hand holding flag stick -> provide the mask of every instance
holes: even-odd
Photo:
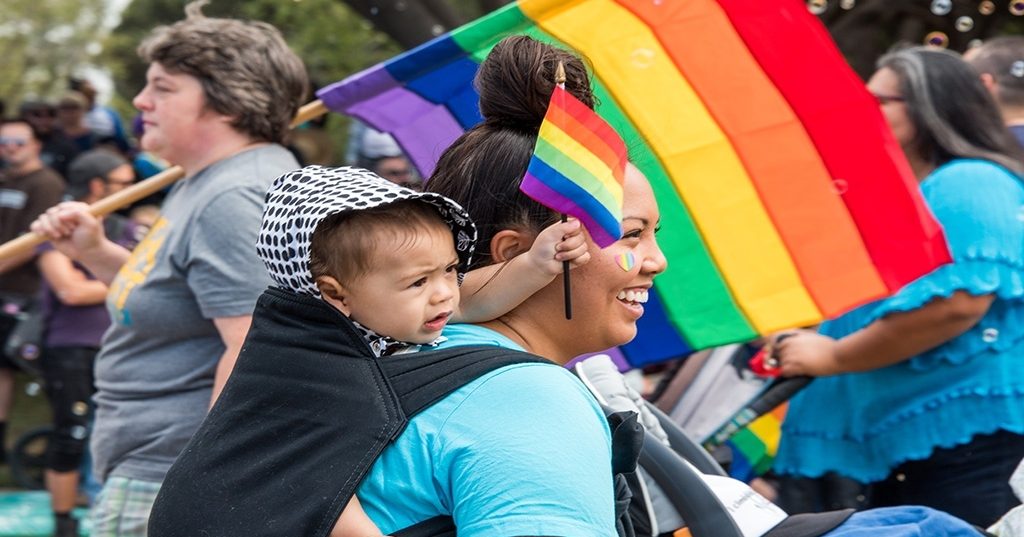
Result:
[[[570,215],[580,220],[598,247],[605,248],[621,238],[621,229],[624,177],[627,154],[624,142],[612,128],[596,113],[565,90],[565,70],[560,62],[556,71],[556,82],[546,114],[539,130],[535,150],[520,188],[526,195],[545,206],[562,214],[563,222]],[[568,262],[563,262],[563,272],[567,320],[571,318],[571,300]]]

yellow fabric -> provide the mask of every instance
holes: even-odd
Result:
[[[576,140],[552,122],[543,122],[539,132],[539,136],[598,179],[603,187],[621,204],[623,194],[622,187],[615,179],[611,168],[592,152],[588,150]]]
[[[769,456],[774,457],[777,452],[781,434],[780,424],[778,419],[774,414],[770,413],[758,418],[748,425],[748,428],[764,443],[766,452]]]
[[[816,323],[823,318],[803,285],[796,268],[732,145],[650,30],[628,10],[610,0],[578,0],[570,3],[553,0],[520,0],[520,8],[545,31],[578,50],[586,50],[596,72],[638,129],[644,134],[669,173],[679,195],[689,209],[736,300],[756,330],[763,334],[781,329]],[[669,297],[669,300],[683,300],[687,297]]]

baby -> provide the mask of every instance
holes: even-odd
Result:
[[[579,267],[589,259],[585,237],[578,220],[551,225],[540,233],[529,251],[502,265],[468,272],[477,232],[467,213],[453,201],[437,194],[409,191],[362,169],[309,167],[281,176],[269,191],[257,249],[277,284],[293,291],[318,296],[349,318],[359,328],[373,353],[380,358],[440,344],[442,331],[449,322],[484,322],[511,310],[562,273],[564,261]],[[362,537],[381,534],[353,497],[329,535],[333,537]],[[302,268],[308,254],[308,271]]]

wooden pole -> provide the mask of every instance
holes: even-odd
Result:
[[[147,179],[115,193],[90,205],[90,213],[98,217],[104,216],[144,198],[163,189],[184,177],[184,170],[179,166],[173,166]],[[0,245],[0,260],[17,256],[47,241],[46,237],[30,232]],[[292,128],[325,114],[329,111],[321,100],[317,100],[300,107],[291,123]]]

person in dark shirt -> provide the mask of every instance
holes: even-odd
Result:
[[[0,157],[5,165],[0,175],[0,243],[6,242],[26,232],[34,219],[50,207],[60,202],[64,189],[64,182],[56,172],[45,166],[40,157],[42,144],[31,124],[23,120],[14,120],[0,124]],[[15,325],[15,315],[27,309],[39,289],[40,275],[32,261],[36,254],[31,249],[28,253],[0,258],[0,343],[5,342]],[[12,398],[15,366],[4,353],[0,352],[0,446],[2,446]]]

